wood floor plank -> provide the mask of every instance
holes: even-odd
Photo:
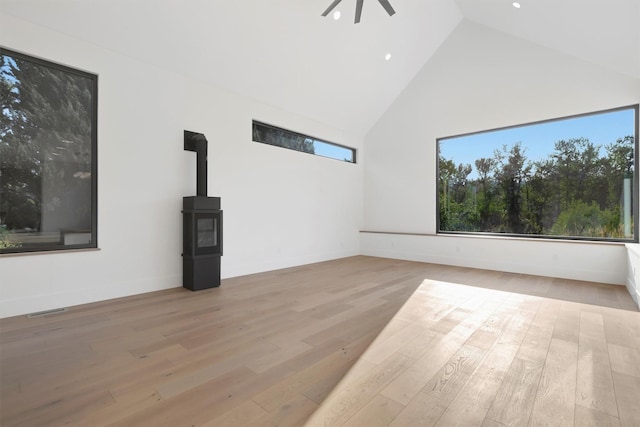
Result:
[[[91,390],[83,389],[74,394],[63,397],[59,397],[52,393],[52,400],[44,404],[17,411],[11,408],[11,416],[2,422],[3,426],[40,426],[49,425],[80,424],[94,411],[103,409],[114,404],[114,400],[108,390]],[[5,414],[8,408],[3,401],[2,412],[3,420],[6,416]]]
[[[493,347],[499,336],[504,333],[509,322],[513,316],[513,312],[509,309],[502,307],[494,312],[469,339],[465,344],[488,350]]]
[[[569,426],[574,424],[575,395],[578,351],[578,343],[554,339],[551,342],[537,391],[529,426]]]
[[[374,363],[380,363],[406,344],[414,340],[428,331],[424,324],[420,322],[414,322],[400,328],[385,339],[382,335],[378,336],[375,341],[375,345],[372,345],[361,357]],[[405,323],[394,319],[390,325],[401,324]]]
[[[434,345],[443,339],[445,335],[428,330],[421,334],[420,334],[413,339],[409,340],[403,345],[398,348],[397,352],[405,355],[413,359],[417,359],[423,355]]]
[[[485,419],[481,425],[481,427],[509,427],[504,424],[494,421],[488,418],[485,418]]]
[[[480,363],[485,354],[485,350],[473,347],[465,344],[461,349],[448,360],[445,364],[431,379],[425,386],[422,391],[432,395],[448,405],[460,390],[467,382],[472,374]]]
[[[620,422],[618,418],[584,407],[581,405],[576,405],[575,410],[575,418],[574,425],[577,427],[620,427]]]
[[[607,309],[602,311],[606,339],[608,343],[634,348],[640,352],[640,313],[633,313],[626,310],[614,309]]]
[[[253,345],[244,347],[242,351],[234,352],[233,357],[230,355],[224,358],[213,357],[199,360],[195,363],[186,364],[176,367],[171,370],[163,381],[158,381],[156,387],[157,391],[165,398],[169,398],[188,391],[200,385],[222,376],[235,369],[245,369],[245,363],[253,361],[256,353],[259,354],[266,351],[270,351],[277,348],[269,343],[260,342]]]
[[[269,411],[274,411],[285,404],[299,394],[308,393],[312,395],[319,393],[317,389],[318,385],[324,382],[329,377],[335,381],[335,379],[328,374],[335,372],[338,378],[344,376],[348,370],[355,362],[355,358],[351,356],[343,350],[339,349],[321,360],[310,366],[297,372],[290,377],[286,378],[263,391],[253,397],[256,402]]]
[[[336,390],[306,424],[310,427],[321,426],[341,426],[367,404],[388,384],[396,378],[405,370],[412,360],[401,354],[394,354],[348,386]],[[332,402],[339,402],[333,406]]]
[[[196,425],[203,424],[216,417],[231,410],[249,399],[261,390],[269,387],[292,373],[283,368],[277,368],[258,375],[246,368],[240,368],[229,372],[213,380],[194,387],[191,393],[183,393],[175,395],[120,421],[118,424],[125,426],[134,426],[147,425],[151,426],[170,425]]]
[[[543,364],[547,356],[553,333],[553,324],[555,324],[555,317],[552,322],[550,319],[549,325],[543,326],[532,324],[526,334],[520,347],[517,357],[526,360],[539,364]]]
[[[496,344],[490,350],[473,375],[446,410],[436,425],[443,427],[468,427],[481,425],[497,394],[518,351],[518,346],[511,344]]]
[[[387,427],[397,416],[404,408],[404,406],[392,400],[380,395],[377,395],[371,400],[344,424],[345,427],[360,427],[364,426],[371,427]]]
[[[279,408],[275,411],[269,413],[265,416],[262,416],[248,423],[242,424],[245,427],[297,427],[303,425],[318,407],[317,403],[301,395],[294,400]]]
[[[147,389],[137,388],[136,390],[116,397],[114,395],[115,403],[90,412],[83,420],[83,424],[88,425],[111,425],[116,424],[126,418],[134,416],[137,412],[158,404],[163,398],[153,389]]]
[[[581,317],[578,358],[576,396],[576,403],[593,410],[617,417],[618,414],[611,370],[603,323],[602,314],[583,311]]]
[[[389,425],[389,427],[404,427],[415,426],[426,427],[435,425],[438,420],[446,409],[446,404],[436,397],[427,393],[420,392],[413,397],[408,404]]]
[[[512,344],[520,346],[529,329],[535,317],[535,311],[526,310],[523,303],[519,303],[512,306],[512,310],[513,314],[505,330],[498,338],[498,342],[502,344]]]
[[[565,341],[577,343],[579,339],[580,319],[580,305],[572,302],[562,301],[553,331],[553,338]]]
[[[446,363],[459,349],[467,339],[467,336],[454,335],[452,336],[446,336],[439,342],[430,348],[406,370],[403,372],[382,391],[381,394],[402,404],[406,405],[425,387],[428,382]]]
[[[303,342],[296,341],[292,341],[277,349],[244,364],[256,373],[261,373],[281,364],[288,359],[301,354],[313,348],[313,347]]]
[[[619,412],[619,417],[621,426],[626,427],[640,426],[640,406],[639,402],[640,392],[640,378],[635,376],[627,375],[617,372],[613,372],[613,377]]]
[[[611,368],[611,370],[615,372],[640,378],[640,352],[634,348],[608,343],[608,351]]]
[[[219,416],[212,419],[201,426],[204,427],[231,427],[246,426],[259,420],[264,420],[269,414],[266,410],[252,400],[248,400],[241,404]]]
[[[540,378],[542,371],[542,365],[528,360],[522,359],[516,357],[511,365],[506,377],[501,386],[491,407],[488,412],[486,417],[491,420],[510,426],[527,425],[529,420]]]

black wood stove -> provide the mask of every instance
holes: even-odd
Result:
[[[207,140],[203,134],[188,131],[184,131],[184,150],[197,152],[197,196],[183,197],[183,287],[194,291],[220,286],[220,271],[223,237],[221,201],[220,197],[207,197]]]

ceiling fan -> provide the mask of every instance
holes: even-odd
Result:
[[[360,22],[364,0],[357,0],[356,9],[355,22],[356,24]],[[390,16],[394,15],[395,11],[390,4],[388,0],[378,0],[379,4],[380,3]],[[325,17],[343,0],[334,0],[328,8],[324,12],[321,16]]]

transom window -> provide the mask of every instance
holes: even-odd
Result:
[[[252,125],[252,135],[253,141],[267,144],[334,159],[351,163],[356,163],[356,150],[352,148],[319,139],[306,135],[267,124],[253,120]]]

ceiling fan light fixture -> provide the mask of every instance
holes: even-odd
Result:
[[[378,0],[378,1],[388,14],[389,16],[393,16],[395,13],[395,11],[391,5],[390,6],[389,0]],[[355,22],[356,24],[360,22],[363,6],[364,0],[357,0],[356,5],[356,9]],[[342,0],[334,0],[328,7],[320,16],[326,17]],[[335,20],[338,20],[340,17],[340,12],[336,11],[333,15]]]
[[[519,2],[513,2],[512,4],[514,8],[519,9],[521,6]]]
[[[385,60],[388,61],[390,60],[392,55],[390,54],[392,53],[387,53],[385,56]]]
[[[335,21],[339,20],[341,16],[341,12],[340,11],[336,11],[333,13],[333,17]]]

